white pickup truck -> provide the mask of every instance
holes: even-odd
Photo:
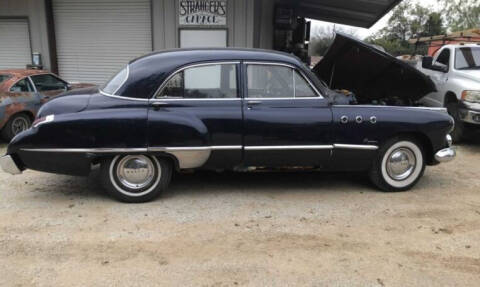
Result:
[[[445,45],[435,53],[434,57],[423,57],[421,71],[429,76],[436,85],[437,91],[426,95],[420,101],[423,105],[435,107],[445,107],[455,120],[455,128],[452,134],[454,141],[459,141],[468,127],[480,128],[480,44],[456,44],[454,45]]]

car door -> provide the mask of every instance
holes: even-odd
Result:
[[[448,80],[448,72],[450,69],[449,65],[450,61],[450,57],[451,53],[449,48],[444,48],[433,61],[433,66],[445,68],[447,72],[444,72],[431,69],[428,70],[428,74],[432,80],[435,84],[437,91],[429,94],[422,101],[428,106],[444,106],[444,97],[446,93],[445,88],[446,84]]]
[[[178,159],[180,168],[195,168],[202,167],[218,169],[231,168],[241,163],[242,155],[242,119],[241,100],[238,87],[238,76],[239,62],[217,62],[191,65],[180,69],[171,75],[162,86],[159,93],[150,102],[151,106],[148,113],[149,149],[154,152],[165,152],[173,155]]]
[[[64,81],[58,78],[51,74],[42,74],[38,75],[34,75],[30,76],[33,83],[42,103],[47,101],[54,97],[55,97],[64,92],[68,90],[68,84]]]
[[[11,98],[12,103],[16,104],[20,103],[24,105],[24,109],[34,112],[39,108],[41,104],[40,99],[35,93],[35,89],[31,81],[28,77],[19,80],[13,85],[11,87],[9,91]]]
[[[243,101],[244,123],[244,165],[252,166],[325,166],[330,159],[332,147],[330,139],[332,116],[328,101],[324,99],[303,73],[295,67],[281,63],[245,62],[243,66],[245,78],[245,92]]]

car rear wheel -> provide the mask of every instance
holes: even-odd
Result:
[[[413,139],[407,138],[402,139],[398,138],[394,138],[385,143],[380,150],[376,158],[370,171],[370,178],[375,185],[384,191],[404,191],[409,189],[414,186],[423,175],[425,167],[424,152],[422,147],[418,142]]]
[[[30,118],[27,114],[21,113],[13,116],[12,116],[4,127],[2,131],[2,136],[5,140],[10,141],[18,134],[28,129],[31,125],[31,120]]]
[[[167,187],[171,179],[172,173],[172,167],[168,160],[147,155],[118,155],[113,158],[104,160],[101,168],[103,185],[110,195],[123,202],[135,203],[146,202],[152,200],[160,195]]]

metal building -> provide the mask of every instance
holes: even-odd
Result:
[[[143,54],[158,50],[182,47],[241,47],[274,49],[288,51],[304,57],[308,42],[309,26],[305,18],[322,20],[368,28],[401,1],[399,0],[304,0],[296,1],[274,0],[98,0],[94,1],[76,0],[0,0],[0,68],[21,68],[27,65],[36,64],[57,73],[68,81],[101,83],[128,61]],[[32,63],[32,54],[35,55],[35,63]]]

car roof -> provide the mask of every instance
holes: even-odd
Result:
[[[143,56],[133,60],[129,63],[134,63],[138,61],[152,61],[164,59],[165,57],[174,58],[181,63],[183,59],[186,64],[201,61],[238,60],[254,60],[277,61],[295,64],[302,63],[295,55],[283,52],[271,50],[258,49],[236,48],[181,48],[179,49],[173,49],[155,52]]]
[[[8,92],[13,85],[19,80],[25,77],[31,76],[34,75],[46,74],[50,74],[51,73],[45,70],[22,69],[21,69],[7,69],[3,70],[0,70],[0,75],[7,75],[11,77],[0,83],[0,92]]]
[[[187,65],[203,62],[216,62],[241,61],[278,62],[292,65],[301,68],[305,71],[308,70],[300,59],[293,55],[282,52],[269,50],[236,48],[198,48],[194,49],[177,49],[167,50],[151,53],[133,60],[128,65],[129,71],[127,80],[119,89],[116,94],[121,96],[139,98],[151,98],[162,82],[172,73],[176,70]]]

